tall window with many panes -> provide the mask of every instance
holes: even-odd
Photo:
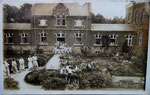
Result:
[[[28,34],[24,33],[22,33],[21,36],[21,44],[27,44],[28,43],[28,39],[27,38]]]
[[[12,39],[13,33],[6,33],[6,44],[13,44],[13,37]]]
[[[82,35],[78,30],[78,33],[75,33],[75,40],[76,40],[75,44],[77,45],[81,45],[82,43]]]
[[[44,31],[40,33],[40,43],[46,44],[47,42],[47,35]]]
[[[57,15],[56,18],[56,25],[59,26],[65,26],[66,24],[66,17],[63,15]]]
[[[95,35],[95,41],[96,39],[95,44],[96,45],[102,45],[102,35],[98,34]]]

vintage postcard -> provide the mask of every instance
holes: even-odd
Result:
[[[124,0],[62,0],[49,0],[42,1],[28,0],[28,2],[21,1],[9,1],[9,0],[2,3],[2,15],[3,19],[2,26],[2,36],[3,42],[2,46],[3,50],[3,62],[1,63],[2,69],[2,83],[3,87],[2,92],[4,94],[44,94],[55,93],[59,94],[68,93],[74,93],[90,91],[90,93],[98,93],[95,91],[144,91],[146,84],[146,76],[148,53],[149,28],[150,2],[146,1]]]

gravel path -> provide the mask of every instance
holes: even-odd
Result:
[[[40,93],[38,94],[43,93],[48,92],[46,91],[40,86],[31,85],[25,82],[24,79],[24,78],[26,75],[27,74],[30,72],[27,68],[26,70],[19,73],[13,74],[11,76],[13,79],[19,82],[19,88],[21,89],[17,90],[3,90],[3,93],[8,94],[31,94]],[[48,62],[45,67],[47,68],[45,69],[58,69],[60,65],[59,58],[60,55],[54,55]]]
[[[55,55],[50,59],[46,65],[46,69],[59,69],[60,64],[59,59],[60,55],[56,54],[58,55]]]

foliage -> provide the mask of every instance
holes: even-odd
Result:
[[[12,78],[5,78],[4,81],[4,89],[19,89],[19,85],[17,81],[16,81]]]
[[[95,72],[95,73],[90,74],[92,73],[86,73],[82,74],[81,78],[82,76],[82,80],[80,80],[80,85],[79,83],[80,89],[86,89],[93,88],[97,88],[95,89],[101,88],[106,86],[106,82],[103,76],[102,78],[102,75],[99,75],[101,74]]]
[[[129,53],[130,50],[127,43],[127,39],[123,44],[122,49],[122,53]]]
[[[134,48],[133,49],[130,54],[131,58],[131,60],[135,66],[144,72],[145,72],[146,68],[147,58],[147,51],[145,50],[141,47],[138,46]]]
[[[135,85],[133,81],[131,80],[121,80],[118,82],[114,83],[114,87],[125,88],[135,88]]]
[[[58,78],[54,78],[50,77],[51,78],[47,78],[42,84],[42,87],[47,90],[64,90],[66,88],[67,82],[65,79]]]
[[[125,22],[125,18],[124,20],[121,16],[120,18],[117,16],[116,16],[112,19],[108,19],[103,16],[104,15],[99,14],[95,15],[96,14],[91,13],[91,17],[92,23],[101,23],[106,24],[104,23],[115,24],[124,24]]]
[[[44,54],[40,54],[36,55],[38,56],[38,62],[39,66],[45,66],[48,61],[53,55],[53,54],[48,55]]]
[[[28,4],[26,3],[24,4],[19,8],[15,6],[11,6],[7,4],[4,4],[3,11],[4,9],[5,19],[4,21],[7,23],[24,23],[22,22],[27,23],[29,23],[31,18],[31,10],[32,4]]]

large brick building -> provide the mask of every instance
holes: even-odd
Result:
[[[42,49],[47,52],[48,51],[52,51],[55,46],[57,42],[63,43],[66,47],[72,47],[74,51],[79,50],[80,47],[85,46],[92,47],[94,52],[103,48],[102,45],[102,38],[107,35],[109,38],[109,48],[112,49],[116,48],[121,49],[121,48],[126,39],[127,40],[128,46],[132,47],[137,45],[138,44],[137,37],[138,34],[136,26],[132,24],[95,24],[91,23],[91,4],[86,2],[83,6],[77,3],[37,3],[32,6],[32,12],[31,23],[4,23],[4,46],[7,47],[3,49],[6,49],[10,47],[19,52],[21,52],[24,50],[28,50],[35,51],[37,47]]]
[[[132,2],[130,3],[126,6],[126,23],[131,24],[135,26],[137,30],[137,36],[138,34],[137,39],[137,45],[144,47],[146,50],[148,46],[148,39],[149,23],[150,7],[150,2]]]

